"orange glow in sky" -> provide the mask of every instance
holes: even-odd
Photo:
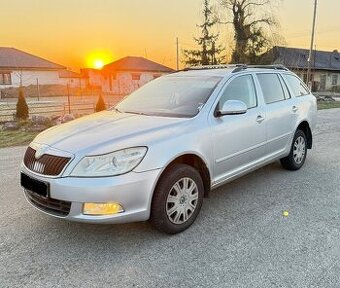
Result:
[[[176,37],[179,37],[179,50],[196,48],[196,44],[193,38],[199,36],[199,30],[196,25],[202,22],[202,0],[143,1],[139,0],[57,0],[11,0],[1,1],[0,34],[0,46],[14,47],[63,65],[77,69],[86,67],[93,68],[98,68],[120,58],[127,56],[141,56],[173,68],[176,68]],[[309,48],[314,1],[310,0],[269,1],[278,4],[274,11],[281,26],[280,33],[286,40],[287,46],[305,48]],[[340,0],[323,0],[319,1],[316,34],[316,49],[331,51],[335,49],[340,50],[340,26],[339,22]],[[219,25],[220,42],[229,54],[233,46],[233,36],[231,25]],[[212,5],[216,5],[220,14],[225,16],[227,11],[218,6],[219,0],[211,0]],[[183,67],[183,54],[180,53],[180,67]]]
[[[102,69],[104,65],[108,64],[114,61],[112,54],[110,51],[97,51],[90,53],[86,58],[86,64],[87,68],[89,68]]]

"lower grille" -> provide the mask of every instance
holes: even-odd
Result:
[[[25,189],[25,194],[30,203],[31,203],[38,208],[46,212],[54,215],[63,217],[67,216],[70,212],[71,206],[71,202],[59,200],[47,197],[41,196],[38,194]]]

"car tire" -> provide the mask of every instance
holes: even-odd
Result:
[[[298,170],[303,166],[307,155],[307,139],[305,133],[301,130],[297,130],[294,136],[291,148],[290,153],[287,157],[283,158],[280,160],[281,164],[285,169],[293,171]]]
[[[202,179],[198,171],[189,165],[183,164],[176,164],[168,169],[161,177],[155,189],[151,207],[151,215],[150,220],[154,227],[160,231],[170,234],[180,233],[190,227],[195,220],[200,211],[202,205],[204,194],[204,187]]]

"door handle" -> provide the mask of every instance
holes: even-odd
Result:
[[[298,107],[294,105],[292,108],[292,110],[294,113],[298,111]]]
[[[256,122],[260,123],[259,124],[263,122],[265,119],[266,118],[261,115],[258,115],[256,119]]]

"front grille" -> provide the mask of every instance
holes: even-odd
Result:
[[[45,197],[25,189],[25,194],[30,203],[31,203],[35,206],[41,210],[54,215],[64,217],[68,215],[70,211],[71,207],[71,202],[59,200],[47,197]]]
[[[30,147],[28,147],[25,154],[24,159],[24,163],[27,168],[37,173],[44,175],[52,176],[56,176],[60,174],[71,158],[65,157],[56,156],[47,154],[42,155],[39,159],[36,159],[35,156],[36,150]]]

